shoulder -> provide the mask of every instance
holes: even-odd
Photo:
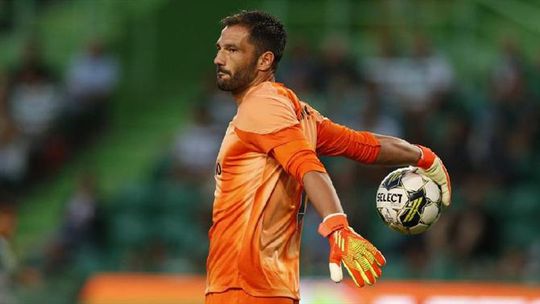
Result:
[[[323,122],[321,121],[326,120],[328,119],[324,116],[316,109],[306,102],[302,101],[300,101],[300,105],[302,109],[302,117],[310,117],[316,121],[318,123]]]
[[[243,99],[238,109],[238,113],[234,122],[235,127],[239,128],[245,131],[258,133],[261,134],[272,133],[299,123],[296,114],[293,102],[288,95],[287,89],[278,84],[270,82],[265,82],[250,90]]]
[[[253,106],[263,106],[271,104],[279,104],[294,111],[293,103],[289,95],[289,90],[282,85],[272,82],[265,82],[258,85],[252,89],[245,95],[241,104],[239,108],[245,108]]]

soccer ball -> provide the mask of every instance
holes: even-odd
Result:
[[[441,191],[439,186],[429,178],[419,173],[415,167],[407,167],[395,170],[388,174],[381,183],[378,189],[376,199],[376,204],[378,213],[385,223],[392,229],[404,234],[417,234],[427,231],[439,218],[442,210],[441,197]]]

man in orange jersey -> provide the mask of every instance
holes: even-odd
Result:
[[[443,192],[443,201],[447,206],[450,201],[450,181],[442,162],[430,149],[412,144],[397,138],[352,130],[334,123],[320,114],[283,85],[275,82],[274,75],[286,45],[286,33],[283,26],[276,18],[259,11],[244,11],[222,19],[223,29],[217,43],[217,53],[214,60],[217,68],[217,85],[222,90],[231,92],[237,104],[238,109],[225,134],[217,159],[215,176],[216,184],[212,226],[209,232],[210,244],[207,266],[206,304],[235,303],[264,304],[299,303],[299,255],[301,223],[302,191],[306,193],[313,206],[323,219],[318,232],[330,241],[330,276],[333,281],[339,282],[343,279],[341,264],[345,265],[354,282],[359,286],[374,284],[385,262],[383,255],[370,243],[350,228],[333,185],[317,155],[344,156],[366,164],[393,165],[414,165],[440,185]]]

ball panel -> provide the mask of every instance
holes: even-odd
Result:
[[[431,224],[435,222],[438,219],[440,212],[439,206],[435,203],[429,203],[424,207],[422,212],[421,213],[421,219],[422,223],[427,224]]]
[[[426,196],[430,201],[435,202],[439,202],[441,199],[441,192],[439,186],[434,182],[430,180],[424,186]]]
[[[399,218],[400,221],[403,226],[408,228],[412,227],[416,225],[420,222],[420,213],[419,211],[423,209],[424,205],[426,204],[426,200],[424,196],[424,191],[420,190],[409,195],[409,201],[406,203],[404,208],[400,211]]]
[[[377,208],[378,212],[378,213],[385,223],[396,223],[397,215],[397,211],[391,208]]]
[[[401,182],[404,188],[408,191],[416,191],[422,188],[422,187],[425,183],[425,181],[422,177],[422,176],[416,173],[412,172],[408,172],[401,178]]]
[[[405,168],[401,168],[403,169],[398,169],[392,172],[385,177],[381,183],[380,188],[384,188],[388,190],[399,187],[401,184],[401,179]]]

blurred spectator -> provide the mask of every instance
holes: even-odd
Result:
[[[419,111],[424,109],[440,95],[447,93],[452,87],[454,79],[453,73],[453,69],[448,60],[443,54],[434,51],[429,40],[423,36],[419,35],[415,37],[411,56],[400,56],[393,52],[385,39],[381,40],[382,44],[379,55],[366,59],[365,64],[367,70],[366,74],[369,79],[380,85],[383,90],[387,90],[397,98],[396,102],[407,110],[412,111]]]
[[[401,109],[408,120],[415,121],[414,124],[406,124],[406,138],[414,142],[426,142],[426,134],[425,134],[427,119],[434,109],[453,89],[454,75],[453,69],[447,58],[442,54],[434,51],[429,40],[425,36],[416,35],[411,56],[396,57],[394,52],[389,51],[388,41],[383,40],[379,55],[365,59],[366,74],[369,79],[380,86],[382,91],[388,92],[390,99],[394,104],[392,106]]]
[[[23,179],[26,173],[28,157],[28,143],[20,136],[20,132],[13,122],[9,114],[8,101],[8,82],[6,77],[0,73],[0,186],[3,185],[12,188],[20,183]]]
[[[360,79],[357,69],[357,58],[351,55],[349,43],[346,38],[338,34],[328,36],[322,43],[320,59],[316,60],[317,64],[314,77],[315,87],[320,91],[331,90],[333,86],[339,85],[340,82],[344,80],[354,83],[358,83]]]
[[[525,61],[518,45],[514,39],[506,37],[503,41],[502,40],[500,54],[496,64],[493,65],[494,69],[492,75],[494,97],[498,100],[510,99],[519,96],[522,92],[524,83],[523,82],[524,65]]]
[[[74,133],[71,139],[74,140],[80,139],[81,134],[103,127],[106,123],[107,117],[107,109],[109,105],[110,99],[116,88],[119,78],[119,66],[117,61],[106,49],[102,41],[98,39],[94,39],[88,43],[86,50],[81,54],[77,54],[71,61],[66,74],[66,81],[68,101],[68,114],[73,122],[71,126]]]
[[[223,91],[215,89],[216,84],[215,71],[204,76],[201,81],[202,91],[201,98],[201,102],[206,108],[208,119],[221,133],[225,130],[236,113],[237,107],[234,100],[230,95]]]
[[[395,115],[383,98],[378,86],[376,83],[370,81],[366,81],[363,88],[363,92],[361,100],[357,103],[362,103],[362,108],[358,116],[353,120],[347,121],[346,124],[352,128],[358,130],[365,130],[379,134],[402,137],[403,133],[402,126],[399,121],[393,114]]]
[[[309,91],[304,89],[305,86],[310,86],[315,83],[317,75],[315,74],[317,66],[318,59],[310,48],[306,41],[298,40],[290,48],[288,55],[284,59],[283,63],[279,65],[278,74],[278,79],[296,92],[300,92]]]
[[[318,64],[319,59],[316,53],[311,50],[306,41],[298,40],[295,45],[291,46],[290,54],[284,58],[284,62],[279,65],[276,78],[278,82],[284,83],[295,92],[300,99],[307,102],[317,110],[324,113],[327,106],[322,93],[317,86],[319,77],[318,72],[319,65]]]
[[[533,152],[539,130],[538,117],[539,119],[538,105],[532,97],[533,95],[528,87],[525,78],[524,60],[518,47],[512,40],[505,40],[501,48],[501,53],[492,75],[488,96],[488,103],[479,108],[474,119],[475,127],[471,143],[472,153],[475,163],[480,164],[482,168],[496,177],[503,183],[514,183],[525,177],[532,168],[528,165],[533,158]]]
[[[466,143],[470,142],[471,125],[471,121],[467,112],[463,110],[454,110],[447,108],[442,108],[428,117],[429,128],[426,132],[429,136],[425,143],[430,146],[443,158],[446,166],[451,169],[452,179],[457,181],[462,180],[466,176],[471,173],[472,164],[471,163],[471,152],[467,147]]]
[[[16,127],[29,148],[30,160],[30,178],[34,179],[54,170],[62,164],[66,156],[66,146],[60,134],[55,130],[63,110],[63,103],[59,89],[59,85],[54,78],[50,69],[44,61],[38,44],[33,40],[26,44],[22,54],[22,63],[13,70],[10,78],[11,82],[8,102],[11,116]]]
[[[67,201],[64,217],[57,236],[47,250],[47,258],[45,270],[50,273],[61,271],[63,266],[70,262],[73,257],[82,246],[98,246],[102,244],[104,235],[103,230],[103,222],[100,213],[100,197],[97,189],[95,177],[91,174],[85,173],[80,176],[74,191]]]
[[[28,164],[28,160],[29,148],[28,143],[19,136],[20,134],[16,126],[12,122],[10,118],[4,120],[0,120],[0,185],[3,185],[13,189],[20,186],[26,175]]]
[[[67,83],[67,89],[69,97],[75,99],[77,104],[74,107],[84,108],[89,103],[99,102],[109,99],[113,93],[118,81],[119,73],[118,61],[112,55],[108,53],[102,41],[97,39],[90,41],[85,52],[77,55],[73,58],[68,69],[66,81]]]
[[[440,262],[451,265],[452,269],[446,269],[446,271],[463,278],[488,279],[494,270],[486,267],[486,261],[498,255],[501,247],[502,232],[496,216],[487,205],[495,203],[491,201],[490,195],[493,191],[494,184],[480,172],[470,172],[461,183],[458,179],[454,187],[462,192],[459,202],[464,204],[455,206],[445,212],[439,221],[433,227],[432,231],[426,235],[427,249],[435,259],[433,263]]]
[[[11,76],[11,81],[9,103],[13,120],[26,138],[32,141],[38,141],[43,140],[48,131],[52,129],[61,111],[62,103],[58,89],[58,85],[54,79],[48,66],[44,63],[39,47],[35,42],[31,41],[26,45],[22,55],[22,64],[14,69]]]
[[[14,233],[16,222],[16,211],[14,201],[4,194],[0,194],[0,273],[0,304],[12,304],[16,303],[13,292],[14,289],[13,282],[18,263],[15,255],[11,247],[10,241]]]
[[[14,19],[13,7],[14,1],[0,1],[0,32],[8,30],[12,27]]]
[[[357,59],[351,52],[349,46],[349,42],[346,38],[339,35],[332,35],[325,38],[321,46],[321,53],[315,62],[317,63],[313,72],[313,82],[312,87],[317,90],[316,95],[322,95],[326,100],[325,104],[316,98],[311,97],[305,101],[312,105],[320,112],[338,122],[347,117],[347,113],[358,113],[360,106],[360,91],[358,85],[360,81],[360,75],[358,71]],[[301,91],[297,94],[305,94],[309,97],[309,92]],[[299,97],[303,99],[304,95]]]
[[[207,105],[198,105],[195,109],[194,118],[193,122],[185,125],[175,138],[172,149],[173,165],[173,175],[179,180],[188,180],[202,182],[206,182],[214,175],[215,163],[223,130],[216,127],[213,123],[209,114]]]

